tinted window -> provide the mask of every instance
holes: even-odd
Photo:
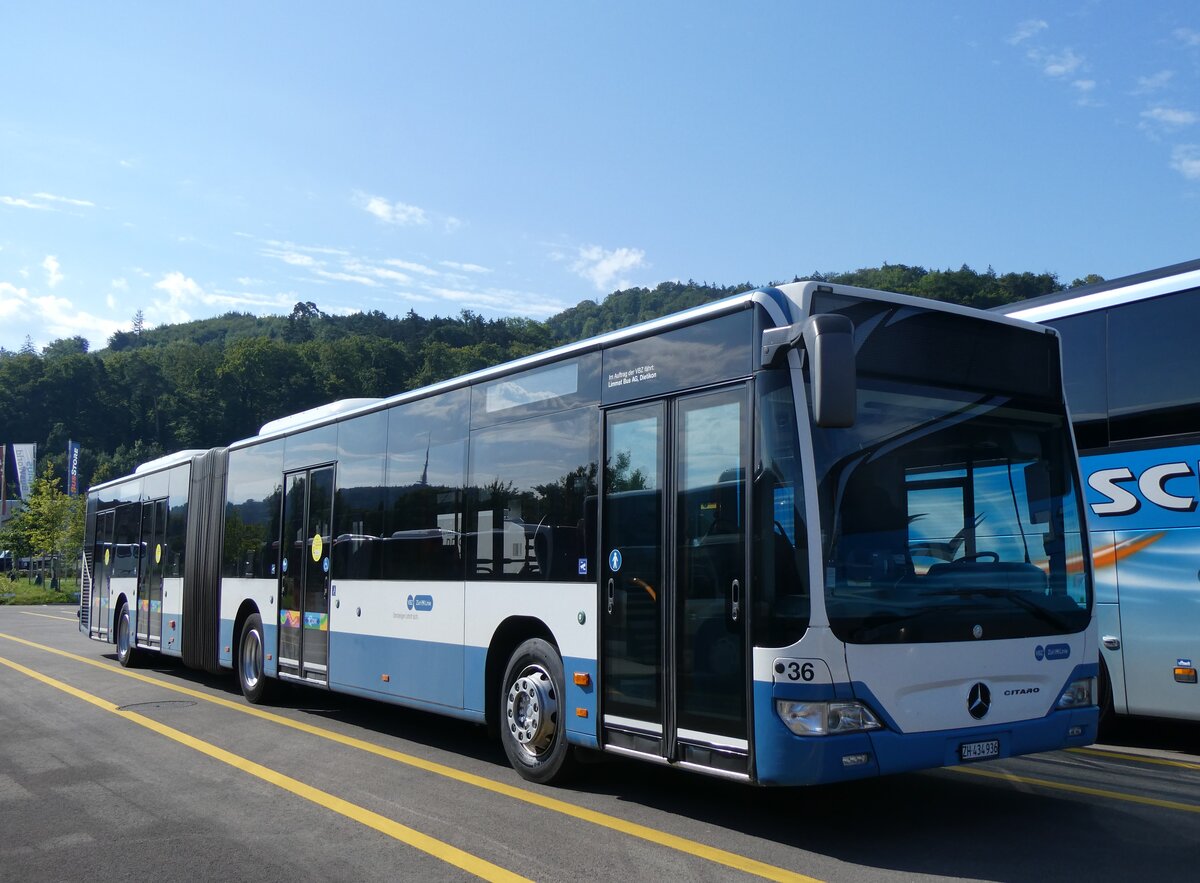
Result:
[[[384,528],[384,484],[388,421],[388,412],[381,411],[339,423],[336,474],[337,487],[334,505],[334,551],[332,555],[332,571],[334,579],[372,579],[381,577],[380,550]]]
[[[779,647],[791,645],[801,638],[808,626],[810,606],[807,535],[807,526],[803,517],[804,495],[797,431],[797,415],[788,371],[773,371],[760,375],[754,441],[754,501],[758,528],[754,532],[754,625],[756,646]]]
[[[838,295],[817,293],[812,300],[812,312],[844,314],[854,322],[857,369],[861,375],[908,380],[915,382],[1061,401],[1060,376],[1056,342],[1044,332],[936,310]]]
[[[116,511],[114,546],[111,574],[113,578],[124,577],[137,577],[137,572],[141,517],[141,507],[139,503],[126,503],[119,506]]]
[[[1113,308],[1109,312],[1109,389],[1110,431],[1114,440],[1127,439],[1196,431],[1200,426],[1200,373],[1196,369],[1197,330],[1200,326],[1200,298],[1192,291],[1169,296],[1144,300]]]
[[[186,553],[185,545],[187,512],[190,476],[190,465],[184,465],[170,469],[170,482],[168,504],[168,515],[166,533],[166,557],[164,577],[182,577]]]
[[[590,581],[594,579],[592,542],[585,524],[585,508],[595,505],[598,454],[597,411],[588,408],[530,419],[472,433],[470,454],[472,510],[469,517],[468,578]]]
[[[384,526],[382,533],[381,566],[384,579],[462,580],[463,487],[470,391],[465,389],[393,408],[389,413]]]
[[[1059,331],[1062,343],[1065,389],[1079,448],[1103,447],[1108,444],[1107,312],[1100,311],[1060,319],[1047,323]]]
[[[285,448],[283,470],[289,471],[332,462],[336,456],[338,440],[338,424],[331,424],[302,432],[296,435],[287,437],[284,441]]]
[[[756,355],[753,343],[753,312],[748,309],[736,313],[616,346],[604,351],[602,399],[606,403],[628,401],[672,391],[693,388],[748,375],[752,369],[752,357]]]
[[[532,415],[564,410],[595,402],[599,399],[600,354],[592,353],[569,360],[534,369],[477,385],[472,389],[472,426],[480,426],[498,422],[525,418]]]
[[[277,564],[283,453],[284,440],[278,440],[229,452],[222,575],[227,577],[274,578]]]

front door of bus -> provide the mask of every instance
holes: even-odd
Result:
[[[141,513],[141,537],[139,547],[136,619],[137,645],[157,648],[161,647],[162,620],[162,600],[166,523],[166,499],[142,502]]]
[[[280,676],[324,684],[328,682],[328,669],[331,530],[334,481],[334,470],[331,465],[286,474],[279,569],[279,600],[280,620],[278,658]]]
[[[617,409],[606,414],[602,552],[602,664],[605,742],[611,745],[733,772],[748,771],[746,668],[746,468],[749,444],[747,388],[742,386]]]

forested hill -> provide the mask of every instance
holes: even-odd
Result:
[[[49,464],[62,476],[68,438],[82,443],[81,480],[85,484],[129,472],[138,463],[177,449],[213,447],[249,436],[270,420],[340,398],[385,396],[738,293],[755,285],[718,286],[688,281],[615,292],[599,302],[587,300],[543,322],[517,318],[487,320],[466,310],[455,318],[386,315],[380,312],[330,317],[311,302],[297,304],[290,316],[262,317],[233,313],[215,318],[147,329],[136,315],[132,331],[114,333],[105,349],[91,353],[82,337],[57,340],[38,353],[31,344],[16,353],[0,350],[0,443],[38,442],[40,470]],[[798,277],[883,289],[987,308],[1064,288],[1054,274],[976,272],[967,267],[943,271],[887,263],[879,268]],[[1067,287],[1100,280],[1092,275]]]

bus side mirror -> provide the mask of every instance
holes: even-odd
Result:
[[[822,428],[846,428],[854,425],[857,405],[856,396],[857,379],[853,322],[847,317],[835,314],[811,315],[804,323],[802,336],[809,363],[813,417],[815,423]]]

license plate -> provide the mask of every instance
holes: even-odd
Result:
[[[971,743],[965,743],[960,746],[960,760],[965,761],[980,760],[999,756],[1000,750],[1000,740],[988,740]]]

